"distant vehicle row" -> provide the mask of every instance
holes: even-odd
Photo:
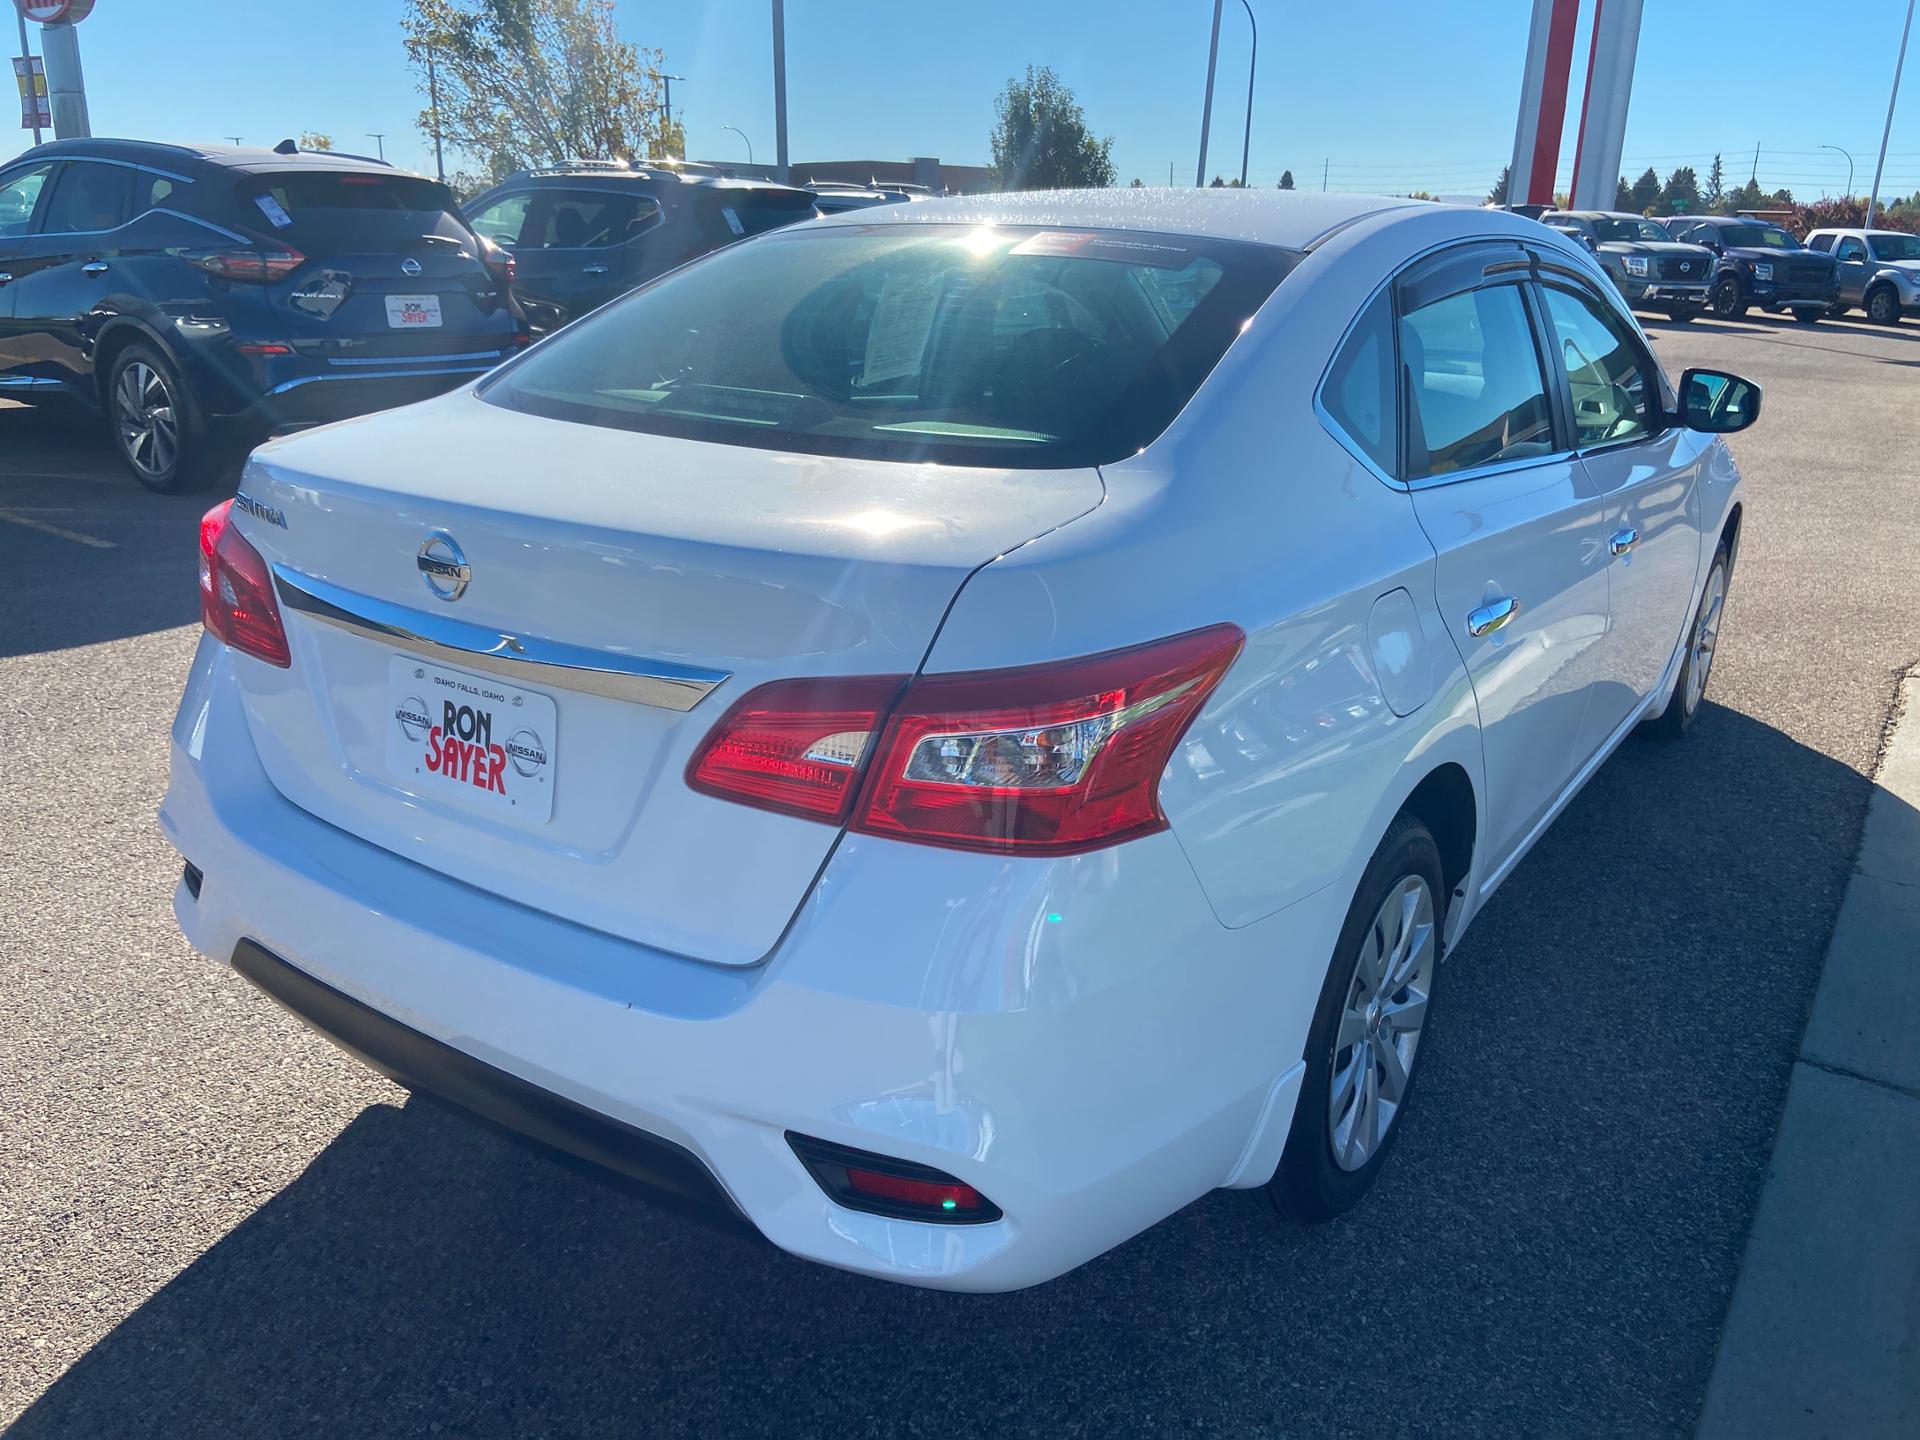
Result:
[[[405,404],[470,381],[549,330],[656,275],[737,239],[817,214],[811,192],[767,183],[591,163],[518,176],[478,198],[468,219],[446,185],[364,157],[278,148],[193,147],[119,140],[66,140],[35,147],[0,169],[0,398],[75,404],[103,413],[132,475],[155,491],[187,488],[213,473],[226,451],[276,432]]]

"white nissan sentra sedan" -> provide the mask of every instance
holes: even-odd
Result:
[[[1742,521],[1741,479],[1722,440],[1757,417],[1759,390],[1736,376],[1693,370],[1673,389],[1593,258],[1565,236],[1505,213],[1339,195],[1126,191],[989,197],[858,212],[759,237],[668,274],[450,396],[266,444],[200,531],[205,628],[176,724],[162,826],[187,863],[174,908],[190,942],[400,1081],[684,1199],[709,1201],[798,1256],[902,1282],[964,1290],[1005,1290],[1057,1277],[1217,1187],[1260,1188],[1308,1219],[1338,1214],[1367,1191],[1404,1123],[1444,955],[1557,814],[1636,724],[1684,733],[1707,685]]]

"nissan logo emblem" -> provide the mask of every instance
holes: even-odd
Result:
[[[402,260],[400,267],[403,273],[409,277],[416,277],[421,274],[422,268],[419,261],[411,256]]]
[[[463,552],[454,540],[444,532],[435,532],[424,541],[419,550],[416,565],[424,584],[436,597],[449,602],[459,599],[471,581],[471,572]]]

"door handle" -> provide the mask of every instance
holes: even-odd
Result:
[[[88,276],[97,276],[107,273],[110,267],[106,262],[96,260],[81,266],[81,273]]]
[[[1502,597],[1470,612],[1467,618],[1467,628],[1470,636],[1481,637],[1503,629],[1519,614],[1522,608],[1520,600],[1514,597]]]
[[[596,276],[606,275],[609,271],[609,267],[604,264],[596,264],[583,267],[581,273],[585,275]]]
[[[1619,557],[1626,555],[1636,546],[1640,538],[1638,530],[1634,528],[1629,528],[1613,534],[1609,541],[1609,551],[1612,556]]]

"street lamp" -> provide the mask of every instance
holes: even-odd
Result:
[[[1203,107],[1203,114],[1196,177],[1196,188],[1206,186],[1205,177],[1221,17],[1223,0],[1214,0],[1209,57]]]
[[[1251,117],[1253,104],[1255,71],[1257,64],[1257,49],[1258,39],[1257,26],[1249,0],[1240,0],[1248,15],[1252,36],[1252,46],[1249,65],[1248,97],[1243,138],[1243,158],[1240,178],[1241,188],[1246,189],[1248,176],[1248,159],[1250,144]]]
[[[1878,194],[1883,173],[1888,141],[1915,8],[1914,0],[1909,1],[1889,102],[1886,122],[1865,222],[1866,228],[1873,228],[1877,206]]]
[[[386,132],[365,132],[369,138],[375,138],[377,145],[377,156],[384,164],[384,136]]]
[[[1854,163],[1853,158],[1848,151],[1836,145],[1824,144],[1819,147],[1834,150],[1846,157],[1849,167],[1849,175],[1846,194],[1847,198],[1851,198],[1852,194],[1854,171]]]
[[[748,149],[750,166],[754,165],[753,150],[750,138],[738,127],[724,124],[722,128],[740,136]]]
[[[676,80],[685,81],[686,77],[662,73],[660,78],[663,82],[664,95],[665,125],[663,133],[663,146],[667,147],[670,155],[670,135],[673,121],[671,99],[671,83]]]

